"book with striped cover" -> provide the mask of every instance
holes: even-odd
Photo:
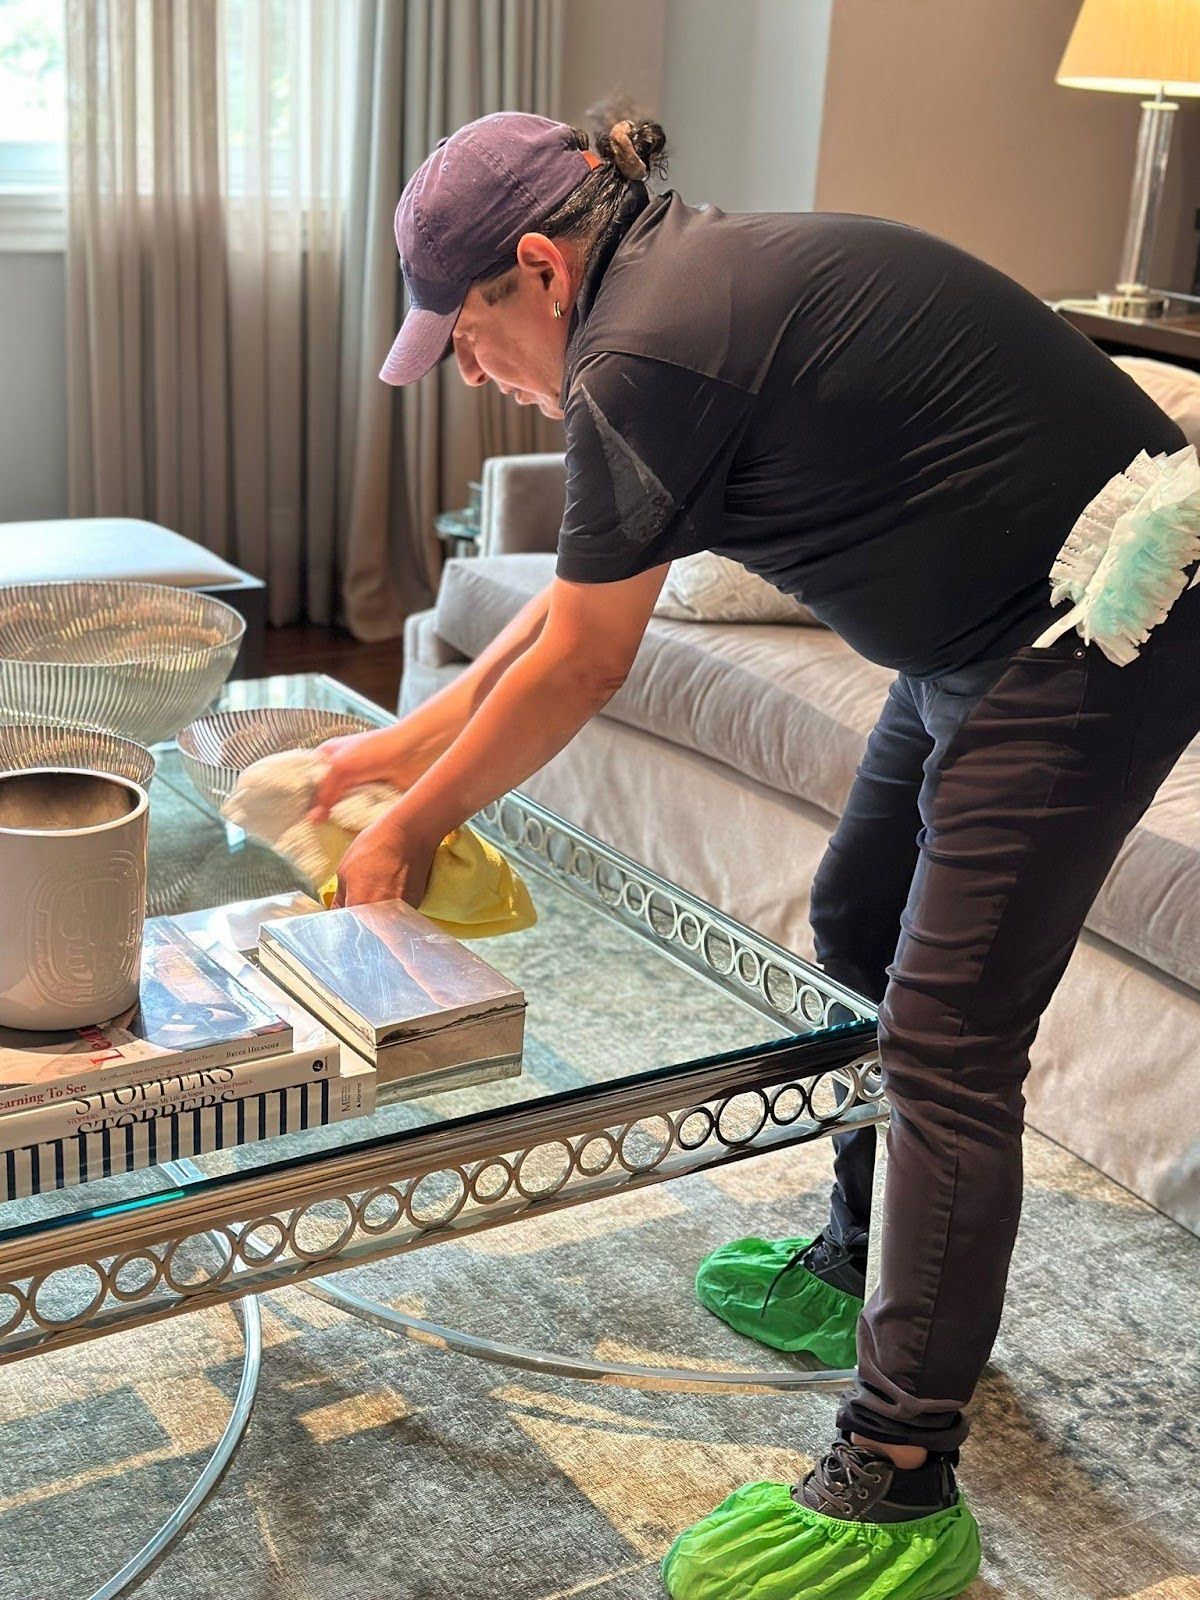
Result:
[[[0,1151],[42,1143],[80,1133],[91,1133],[190,1112],[339,1075],[341,1046],[327,1031],[318,1027],[312,1040],[297,1040],[297,1048],[287,1055],[187,1072],[111,1090],[103,1090],[0,1116]]]
[[[0,1153],[0,1203],[160,1164],[165,1161],[198,1156],[372,1113],[375,1102],[375,1069],[358,1056],[349,1055],[342,1061],[340,1074],[182,1113],[74,1135]]]

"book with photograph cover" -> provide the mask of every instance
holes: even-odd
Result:
[[[512,1055],[514,1022],[523,1028],[524,992],[474,952],[400,900],[339,909],[265,924],[260,932],[259,957],[262,968],[323,1019],[350,1044],[374,1061],[381,1052],[472,1024],[481,1024],[472,1047],[476,1055]],[[490,1020],[502,1037],[494,1051],[477,1037]]]
[[[178,928],[169,917],[151,918],[145,923],[138,1005],[130,1011],[90,1028],[50,1033],[0,1028],[0,1113],[9,1113],[176,1073],[288,1053],[293,1047],[293,1025],[252,994]]]

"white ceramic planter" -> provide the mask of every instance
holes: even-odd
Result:
[[[148,796],[133,780],[74,769],[43,768],[0,775],[0,1025],[38,1031],[85,1027],[116,1016],[136,1003],[145,908]]]

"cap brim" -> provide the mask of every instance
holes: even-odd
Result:
[[[408,312],[380,372],[380,377],[389,384],[402,386],[418,380],[431,370],[446,353],[461,306],[445,314],[412,307]]]

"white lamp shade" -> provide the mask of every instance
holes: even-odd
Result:
[[[1172,96],[1200,96],[1200,0],[1084,0],[1055,78],[1059,84],[1072,87],[1154,95],[1161,91]]]

